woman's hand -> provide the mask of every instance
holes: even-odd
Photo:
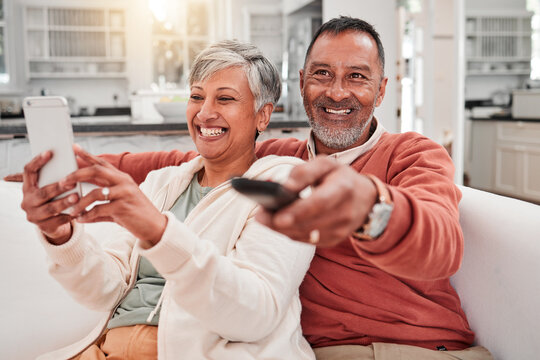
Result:
[[[35,224],[52,244],[60,245],[68,241],[72,234],[71,219],[69,215],[61,214],[61,212],[78,201],[78,194],[72,194],[59,200],[51,200],[69,190],[74,188],[76,184],[63,184],[55,183],[39,188],[38,185],[39,170],[52,158],[52,152],[48,151],[41,154],[32,159],[24,168],[23,177],[23,200],[20,207],[27,213],[27,220]]]
[[[61,181],[60,184],[67,187],[72,186],[78,182],[85,182],[94,184],[100,187],[109,189],[109,195],[105,195],[101,188],[95,189],[91,191],[72,207],[70,214],[80,222],[87,223],[105,221],[112,221],[120,225],[128,230],[141,241],[142,246],[148,248],[156,244],[161,238],[167,224],[167,217],[158,210],[142,192],[138,186],[128,174],[122,172],[106,161],[90,154],[75,144],[74,149],[76,155],[82,160],[90,165],[74,172]],[[84,210],[96,201],[104,201],[108,201],[97,205],[88,211]]]

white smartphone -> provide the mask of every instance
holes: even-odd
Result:
[[[58,96],[43,96],[41,97],[28,97],[23,100],[23,107],[27,130],[32,156],[34,157],[45,151],[51,150],[53,155],[49,162],[40,170],[38,182],[39,188],[58,181],[78,168],[75,155],[72,148],[73,142],[73,134],[69,109],[68,104],[65,98]],[[72,193],[78,193],[81,197],[81,185],[77,184],[75,188],[57,197],[60,198]]]

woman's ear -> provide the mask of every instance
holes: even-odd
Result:
[[[271,115],[273,111],[274,107],[272,103],[268,103],[264,105],[263,105],[261,109],[258,111],[257,116],[257,130],[261,132],[264,131],[267,127],[270,121]]]

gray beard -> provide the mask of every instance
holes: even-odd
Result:
[[[366,121],[361,124],[345,129],[334,129],[326,127],[315,121],[310,116],[309,120],[312,130],[316,138],[320,141],[327,147],[332,149],[341,150],[346,149],[357,142],[371,122],[375,108],[374,106],[369,117]]]

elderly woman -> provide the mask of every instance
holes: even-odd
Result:
[[[237,175],[260,179],[284,180],[298,159],[270,156],[257,160],[254,149],[256,134],[265,129],[281,90],[279,73],[255,46],[225,40],[206,49],[195,60],[190,77],[191,94],[187,109],[188,129],[200,155],[182,166],[165,168],[151,173],[139,189],[130,177],[102,160],[76,147],[76,155],[92,165],[75,171],[60,182],[38,189],[36,183],[39,169],[53,156],[48,152],[36,157],[25,167],[23,207],[29,220],[37,225],[42,235],[41,240],[50,259],[50,272],[76,300],[93,309],[108,311],[108,315],[89,336],[78,343],[44,356],[44,358],[119,359],[314,359],[312,350],[301,334],[298,289],[314,253],[313,246],[294,242],[254,221],[257,205],[232,190],[229,179]],[[83,222],[113,221],[121,226],[103,246],[84,232]],[[74,194],[59,200],[51,200],[72,187],[78,182],[89,182],[101,186],[80,199]],[[95,201],[103,201],[90,210],[84,210]],[[70,215],[60,214],[67,207]]]

